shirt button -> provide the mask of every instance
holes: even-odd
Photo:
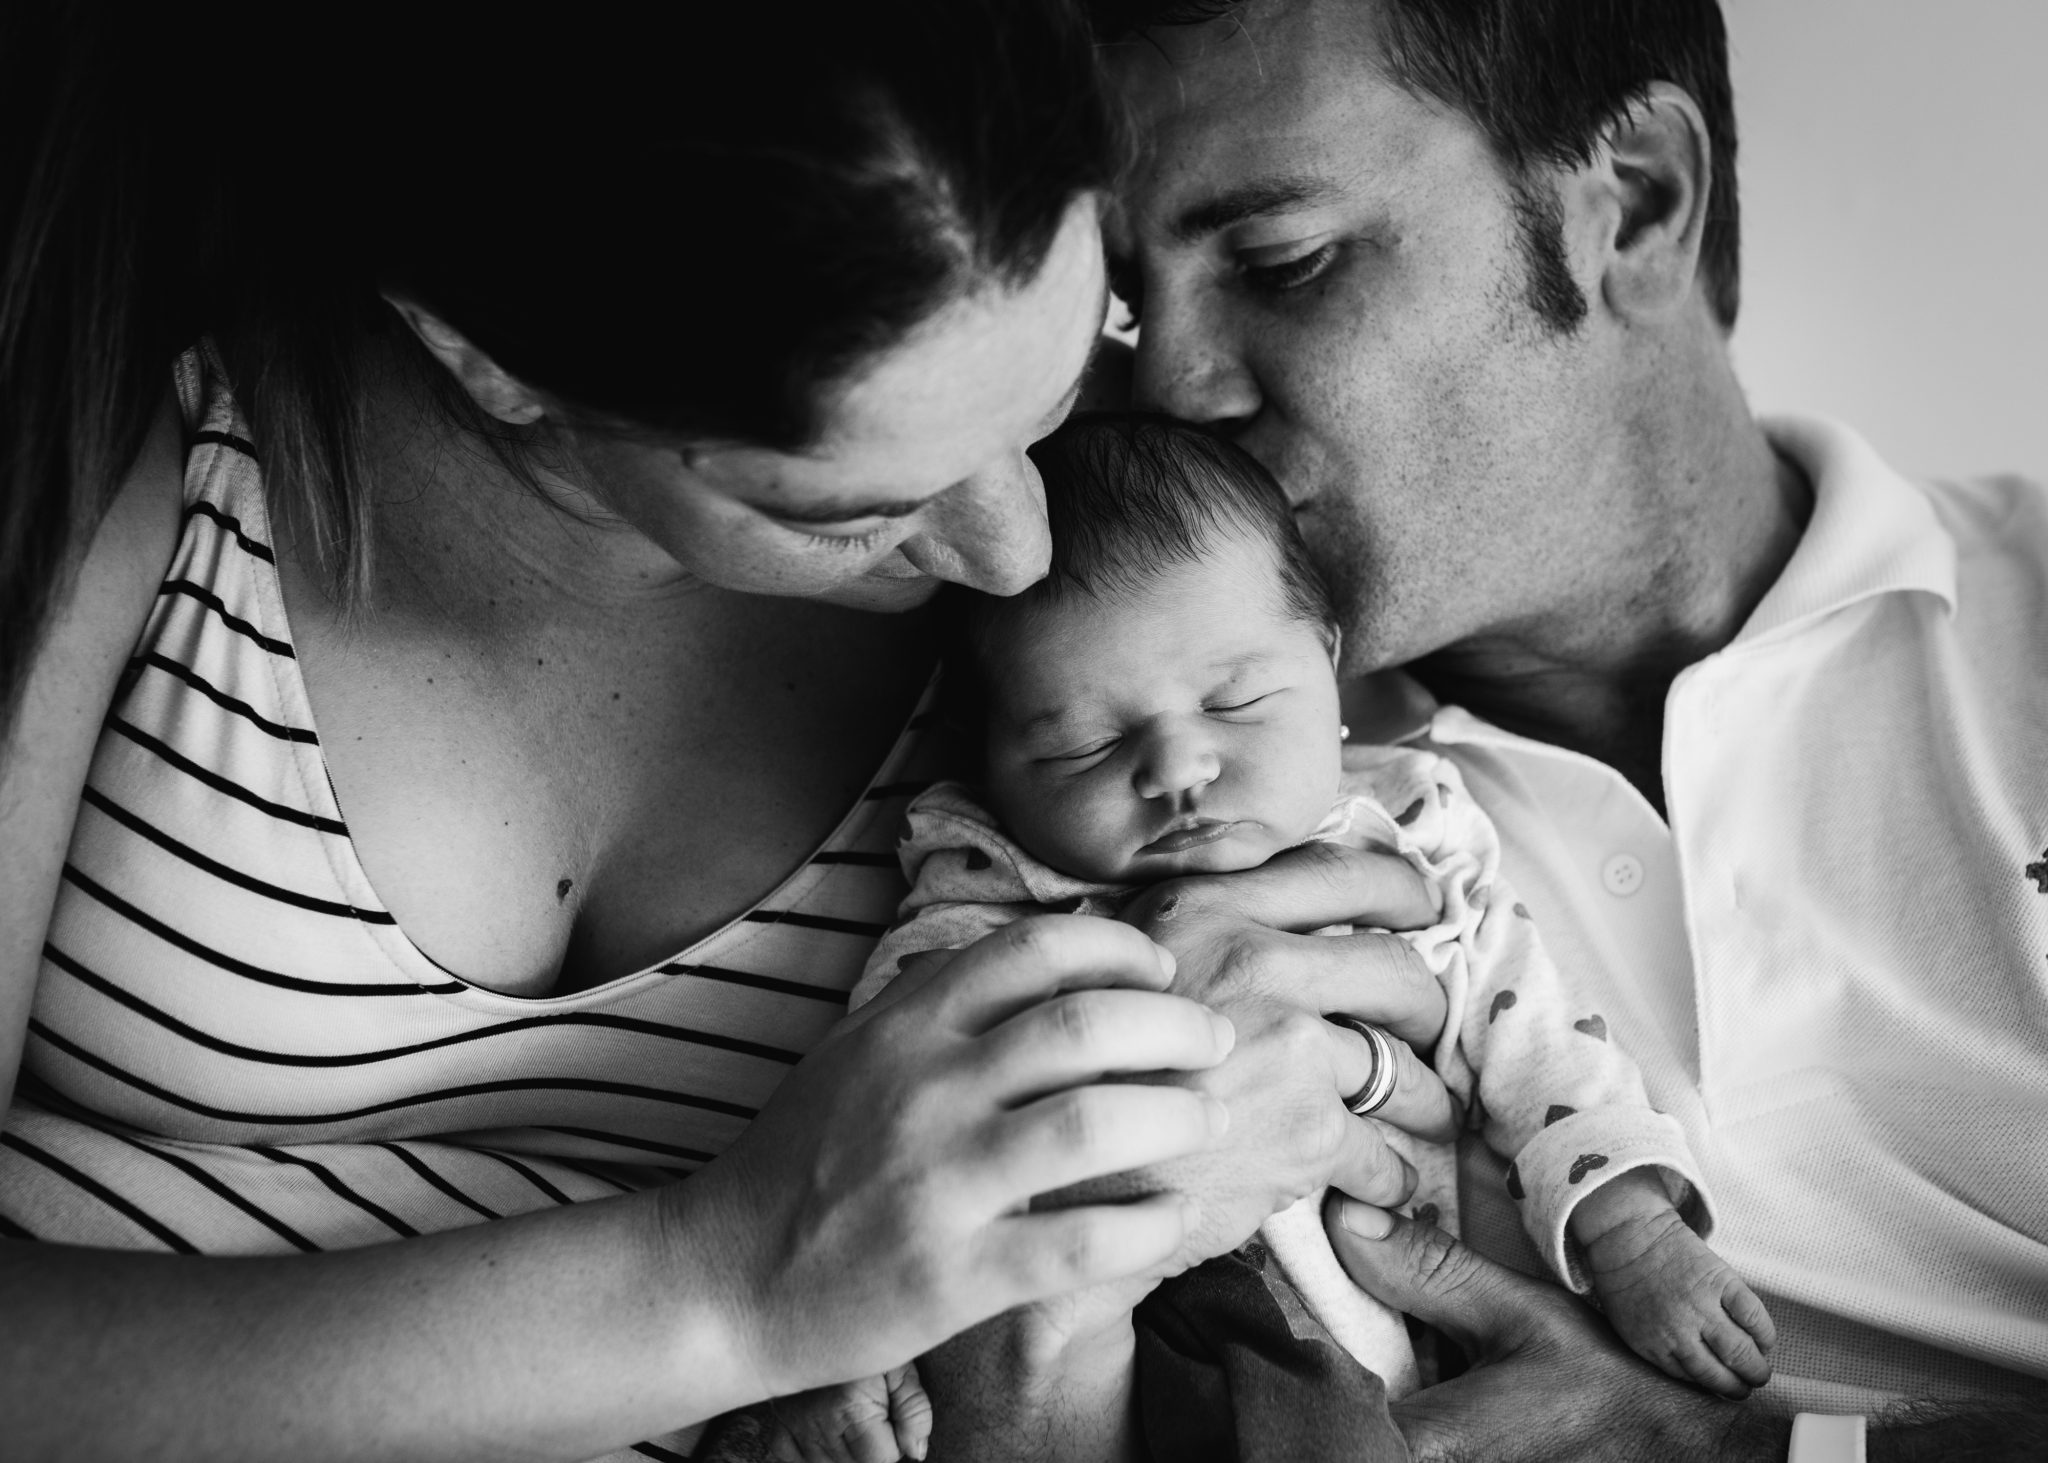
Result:
[[[1643,865],[1636,857],[1624,853],[1612,856],[1602,865],[1601,876],[1603,885],[1610,894],[1619,897],[1630,897],[1641,887],[1644,875]]]

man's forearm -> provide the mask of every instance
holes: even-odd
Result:
[[[1947,1413],[1929,1404],[1909,1404],[1872,1420],[1866,1444],[1869,1463],[2004,1463],[2048,1457],[2048,1400],[2039,1409],[2024,1411],[2008,1410]]]
[[[1134,1400],[1135,1344],[1128,1317],[1085,1338],[1065,1338],[1033,1311],[1023,1310],[1001,1315],[957,1337],[918,1361],[935,1412],[930,1463],[1125,1463],[1136,1457]]]

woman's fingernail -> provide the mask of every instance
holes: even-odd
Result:
[[[1219,1056],[1226,1055],[1234,1048],[1235,1038],[1234,1024],[1227,1018],[1213,1011],[1209,1013],[1212,1026],[1212,1031]]]
[[[1211,1138],[1220,1138],[1228,1131],[1231,1123],[1231,1115],[1228,1106],[1215,1096],[1205,1093],[1203,1095]]]
[[[1171,951],[1162,945],[1155,944],[1154,949],[1160,966],[1163,972],[1170,981],[1177,973],[1177,962]]]
[[[1389,1235],[1393,1227],[1393,1217],[1388,1211],[1352,1199],[1345,1199],[1339,1207],[1340,1221],[1345,1230],[1359,1237],[1371,1240],[1381,1240]]]

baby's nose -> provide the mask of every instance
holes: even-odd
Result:
[[[1197,791],[1215,780],[1220,770],[1220,761],[1213,747],[1201,738],[1170,734],[1152,736],[1147,743],[1145,755],[1140,759],[1135,778],[1136,791],[1145,798],[1170,798]]]

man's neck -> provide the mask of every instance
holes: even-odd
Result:
[[[1468,639],[1419,661],[1410,668],[1440,701],[1459,704],[1508,731],[1583,752],[1616,768],[1661,812],[1665,809],[1661,768],[1666,700],[1673,680],[1688,666],[1724,648],[1736,635],[1789,562],[1811,513],[1812,490],[1800,468],[1775,454],[1746,410],[1730,434],[1650,468],[1686,485],[1658,543],[1647,547],[1642,573],[1607,603]]]

